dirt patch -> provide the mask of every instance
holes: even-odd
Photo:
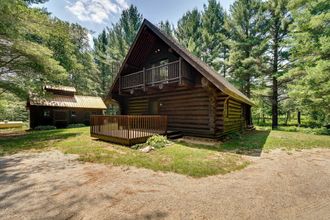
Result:
[[[107,165],[84,163],[77,162],[75,155],[65,155],[57,151],[38,153],[23,153],[0,158],[0,219],[129,219],[330,219],[330,150],[323,150],[315,149],[289,153],[279,150],[264,154],[257,158],[250,158],[254,162],[245,169],[225,175],[212,176],[198,179],[172,173],[155,172],[145,169],[139,169],[131,167],[116,167]]]

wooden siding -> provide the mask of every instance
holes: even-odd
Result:
[[[62,108],[52,107],[34,106],[30,106],[29,110],[30,114],[30,128],[35,128],[36,126],[43,125],[52,125],[60,127],[65,127],[69,124],[82,123],[86,125],[89,125],[90,121],[90,116],[93,115],[99,115],[103,114],[103,110],[99,109],[92,109],[70,108]],[[63,115],[65,116],[65,120],[56,120],[56,119],[59,115]],[[44,114],[45,110],[49,112],[49,116],[45,116]],[[73,111],[75,114],[75,116],[70,115]]]
[[[242,131],[245,124],[245,120],[243,116],[243,104],[231,98],[228,98],[225,103],[224,106],[224,128],[223,132],[224,134],[236,131]]]
[[[171,130],[180,131],[186,135],[208,136],[206,137],[214,136],[214,132],[210,127],[210,108],[209,95],[201,86],[193,88],[183,88],[168,92],[159,93],[154,95],[131,97],[128,98],[128,110],[127,114],[132,115],[149,114],[149,100],[159,100],[159,115],[168,115],[168,129]]]

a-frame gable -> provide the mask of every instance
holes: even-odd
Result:
[[[217,88],[226,94],[246,104],[253,105],[252,101],[242,93],[231,84],[223,77],[217,73],[205,63],[185,49],[174,40],[170,38],[149,21],[145,19],[142,24],[132,45],[129,51],[126,56],[124,61],[110,90],[110,97],[114,89],[118,88],[118,79],[123,73],[125,69],[130,68],[129,62],[133,61],[137,63],[142,63],[147,55],[152,49],[152,42],[154,38],[148,36],[148,34],[154,34],[166,44],[175,52],[194,68],[199,72]],[[141,53],[135,51],[137,51],[144,51]],[[131,65],[131,68],[134,68],[134,65]]]

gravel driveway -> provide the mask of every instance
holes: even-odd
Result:
[[[41,153],[23,153],[4,157],[0,157],[0,219],[330,219],[330,150],[324,150],[314,149],[290,154],[279,150],[253,158],[254,163],[243,170],[229,174],[197,179],[171,173],[154,172],[149,170],[129,167],[116,167],[99,164],[79,163],[74,155],[64,155],[57,151],[53,151]]]

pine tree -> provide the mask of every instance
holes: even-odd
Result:
[[[280,90],[285,87],[285,80],[280,79],[285,73],[288,69],[289,61],[289,56],[287,48],[285,41],[288,37],[289,32],[288,27],[292,20],[291,16],[287,7],[288,3],[288,0],[269,0],[266,4],[267,8],[266,10],[267,14],[269,47],[268,51],[270,64],[269,73],[269,80],[272,86],[271,91],[272,120],[272,128],[274,129],[278,127],[278,117],[280,96],[282,96],[285,94],[280,94]]]
[[[191,10],[193,11],[189,11],[184,14],[179,20],[177,24],[177,28],[175,32],[175,35],[181,45],[185,47],[191,52],[197,56],[200,56],[201,33],[201,16],[200,12],[196,9]]]
[[[330,123],[330,36],[330,2],[326,0],[294,0],[289,3],[294,22],[290,25],[291,35],[290,45],[291,61],[295,68],[291,69],[287,78],[294,79],[290,86],[289,94],[292,99],[296,100],[299,111],[303,111],[310,116],[312,120],[322,124],[326,124]]]
[[[200,31],[201,31],[201,56],[202,60],[214,68],[217,72],[221,72],[226,75],[225,61],[228,57],[227,53],[228,51],[227,45],[225,44],[226,32],[224,25],[225,14],[224,10],[219,3],[215,0],[209,0],[207,5],[204,4],[204,10],[202,13],[201,21],[202,23]]]
[[[94,38],[94,54],[95,62],[98,68],[99,72],[99,85],[100,83],[99,90],[99,94],[104,97],[107,93],[112,80],[111,77],[112,72],[110,66],[111,66],[108,61],[108,56],[107,52],[109,41],[108,34],[107,36],[106,30],[103,30],[100,35],[96,38]]]
[[[249,97],[251,97],[252,86],[256,83],[257,79],[263,72],[263,56],[267,47],[266,34],[265,36],[266,24],[261,0],[237,0],[230,8],[231,15],[225,22],[226,29],[230,34],[230,56],[229,60],[230,66],[230,76],[232,81],[241,88],[241,91]]]
[[[167,19],[165,22],[161,21],[158,26],[159,26],[160,30],[161,30],[170,37],[173,37],[174,31],[173,32],[174,28],[173,27]]]
[[[137,32],[141,25],[143,20],[142,14],[140,14],[135,6],[131,5],[129,8],[123,11],[120,18],[118,22],[109,27],[100,34],[94,41],[94,51],[96,62],[97,67],[99,71],[99,75],[100,93],[102,96],[106,96],[113,81],[120,67],[120,66],[136,36]]]

